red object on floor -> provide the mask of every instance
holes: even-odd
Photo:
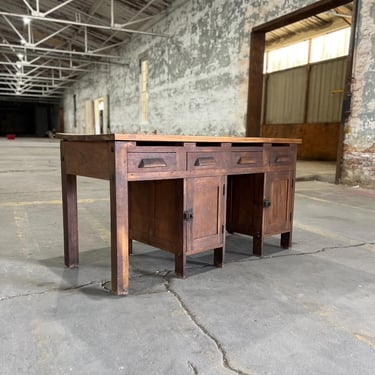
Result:
[[[7,134],[6,137],[8,140],[14,140],[16,137],[16,135],[14,134]]]

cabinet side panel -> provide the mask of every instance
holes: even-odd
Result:
[[[109,149],[110,145],[108,142],[71,142],[63,141],[65,153],[64,158],[66,173],[69,174],[104,179],[110,179]]]
[[[147,181],[133,182],[129,183],[130,187],[130,228],[131,238],[174,253],[183,247],[183,236],[182,232],[183,228],[183,187],[182,180],[166,180],[164,181]]]
[[[183,180],[180,179],[173,180],[155,181],[153,222],[151,236],[151,241],[153,245],[175,253],[181,251],[183,244]]]
[[[150,243],[150,236],[153,219],[152,214],[154,210],[154,181],[141,181],[139,182],[129,182],[129,202],[130,238],[146,243]]]

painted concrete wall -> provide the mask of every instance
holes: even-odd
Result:
[[[166,16],[150,27],[149,31],[168,34],[167,38],[134,35],[127,46],[120,49],[116,52],[130,61],[128,66],[115,66],[96,68],[66,92],[64,102],[66,131],[84,132],[84,101],[109,95],[110,127],[111,132],[144,133],[203,135],[245,135],[247,108],[250,31],[254,27],[315,2],[299,0],[177,0]],[[353,112],[348,124],[345,142],[344,173],[346,183],[357,181],[368,183],[374,181],[374,132],[374,58],[375,48],[373,0],[361,0],[361,18],[355,68],[355,89],[353,93]],[[140,122],[139,59],[145,53],[148,57],[150,66],[149,85],[149,121],[145,123]],[[77,102],[77,127],[73,128],[73,97],[75,93]]]
[[[246,15],[248,7],[241,1],[193,0],[195,1],[177,1],[168,16],[152,27],[150,31],[167,34],[170,38],[151,37],[134,35],[131,44],[118,52],[125,58],[130,58],[130,65],[126,67],[112,66],[107,69],[101,68],[86,76],[66,94],[64,105],[66,112],[66,129],[71,128],[73,120],[72,110],[73,94],[77,94],[77,132],[82,131],[84,120],[83,101],[108,94],[110,105],[110,123],[111,131],[132,133],[139,132],[152,132],[176,134],[237,135],[245,134],[247,98],[247,83],[249,48],[249,26]],[[139,80],[139,57],[146,53],[149,60],[149,122],[140,123]]]
[[[345,127],[344,153],[343,156],[343,177],[342,182],[350,184],[356,184],[369,185],[375,188],[375,4],[373,0],[364,0],[360,2],[360,15],[358,25],[356,46],[353,72],[351,114]]]
[[[167,16],[151,27],[149,31],[168,34],[170,38],[163,38],[134,35],[130,44],[117,52],[126,59],[131,59],[128,67],[114,66],[96,69],[67,91],[64,103],[66,128],[78,132],[84,132],[84,101],[108,95],[110,104],[110,127],[112,132],[147,133],[153,132],[175,134],[210,135],[245,135],[246,125],[250,31],[252,27],[308,3],[305,1],[285,2],[285,6],[277,1],[223,0],[177,0]],[[139,57],[147,53],[150,65],[149,90],[149,121],[145,124],[140,122],[139,79]],[[73,94],[77,95],[77,128],[73,129]]]

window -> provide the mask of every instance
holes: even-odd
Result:
[[[308,39],[304,41],[280,48],[268,51],[265,54],[264,72],[269,73],[317,62],[340,57],[348,55],[350,35],[350,27]]]
[[[146,58],[142,58],[140,62],[140,118],[141,122],[148,122],[148,73],[149,68],[148,65],[148,61]]]
[[[265,68],[268,73],[280,70],[282,70],[298,66],[304,65],[308,63],[308,59],[309,41],[307,40],[302,42],[301,42],[285,47],[273,50],[266,53],[267,57]]]
[[[331,59],[348,55],[349,48],[350,32],[350,28],[347,28],[318,37],[312,39],[311,42],[310,62],[314,63],[315,62]]]

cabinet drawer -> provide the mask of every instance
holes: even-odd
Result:
[[[193,153],[188,153],[187,158],[187,170],[191,170],[212,169],[218,169],[226,167],[224,162],[223,153],[219,152],[195,152]]]
[[[233,168],[244,168],[259,167],[263,165],[263,155],[262,151],[232,151],[230,157],[230,167]]]
[[[167,172],[176,170],[177,160],[175,152],[157,152],[153,153],[147,152],[144,153],[140,152],[136,152],[134,153],[128,153],[128,172],[138,172],[142,173],[153,172]]]
[[[291,148],[289,147],[272,147],[270,151],[270,157],[269,162],[270,166],[293,166],[295,159],[295,154]]]

